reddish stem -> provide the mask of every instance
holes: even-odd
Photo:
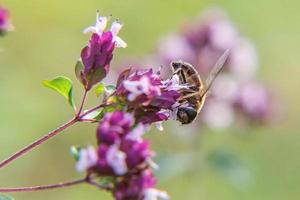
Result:
[[[57,135],[64,130],[71,126],[77,122],[81,121],[82,118],[88,114],[98,109],[107,105],[108,104],[103,103],[89,110],[81,115],[77,116],[68,122],[64,124],[50,132],[38,139],[32,143],[26,146],[9,157],[1,162],[0,163],[0,168],[2,168],[8,164],[21,156],[31,150],[43,143],[49,139]]]
[[[48,133],[42,137],[36,140],[32,143],[26,146],[9,157],[1,162],[0,164],[0,168],[4,167],[5,166],[11,162],[16,159],[30,150],[43,143],[49,139],[55,136],[62,131],[71,126],[79,120],[78,118],[73,118],[73,119],[57,128],[52,131]]]
[[[76,116],[79,117],[81,113],[84,106],[84,104],[86,100],[88,92],[88,90],[85,90],[81,103],[80,107]]]
[[[28,192],[32,191],[47,190],[51,189],[62,188],[71,186],[76,185],[83,183],[87,183],[87,179],[85,178],[83,179],[75,180],[61,183],[48,185],[38,186],[27,187],[11,188],[0,188],[0,192],[7,192],[5,193],[12,192]]]

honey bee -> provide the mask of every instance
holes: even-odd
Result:
[[[229,54],[229,50],[226,50],[223,54],[218,60],[210,72],[204,84],[199,74],[195,68],[191,64],[181,61],[174,61],[170,64],[173,70],[173,75],[178,75],[180,84],[187,85],[187,88],[181,89],[179,91],[181,96],[178,100],[179,105],[177,113],[177,120],[184,124],[188,124],[195,120],[198,114],[201,110],[204,104],[207,94],[212,84],[217,76],[221,71],[224,64],[227,59]]]

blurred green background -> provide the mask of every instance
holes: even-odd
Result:
[[[152,138],[153,148],[161,155],[162,169],[158,172],[159,188],[167,190],[174,200],[184,199],[195,200],[202,199],[243,200],[265,200],[300,199],[300,142],[299,129],[300,95],[299,91],[300,81],[299,55],[300,49],[300,16],[299,12],[300,2],[296,0],[282,1],[262,0],[244,1],[227,0],[222,1],[170,0],[154,0],[150,1],[138,0],[117,1],[107,0],[74,1],[68,0],[28,0],[24,1],[3,0],[2,4],[10,10],[16,30],[0,40],[1,51],[0,56],[0,113],[0,158],[2,159],[72,117],[72,112],[63,99],[53,92],[42,87],[41,80],[64,74],[74,80],[77,103],[81,97],[81,86],[76,82],[73,67],[82,47],[86,44],[88,37],[82,34],[82,29],[94,23],[96,8],[104,14],[112,14],[126,24],[120,35],[129,45],[125,50],[117,50],[115,61],[129,55],[142,55],[152,51],[159,36],[172,31],[177,31],[179,26],[198,15],[206,8],[212,6],[223,6],[243,33],[252,39],[257,46],[261,61],[261,68],[259,72],[259,78],[274,88],[284,108],[282,119],[271,127],[259,127],[248,129],[234,128],[221,133],[193,130],[196,134],[201,131],[201,137],[189,136],[184,137],[170,133],[174,128],[168,128],[167,133],[153,133]],[[74,170],[74,162],[69,152],[70,145],[84,145],[95,142],[95,125],[80,124],[69,129],[59,136],[43,145],[0,171],[0,186],[24,186],[53,183],[60,181],[74,179],[81,176]],[[12,194],[17,199],[50,199],[111,199],[110,195],[90,186],[81,185],[76,187],[44,192],[24,193]],[[91,94],[90,105],[97,101]]]

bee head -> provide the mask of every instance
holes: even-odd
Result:
[[[188,124],[192,122],[196,117],[197,116],[197,112],[194,108],[190,107],[182,107],[178,109],[177,116],[177,120],[181,122],[183,124]]]
[[[172,66],[173,70],[176,70],[182,66],[182,61],[172,61],[170,65]]]

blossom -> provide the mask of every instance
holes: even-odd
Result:
[[[168,194],[164,191],[161,191],[154,188],[148,188],[150,189],[146,189],[144,192],[144,200],[155,200],[159,199],[168,200],[169,198]]]
[[[233,123],[234,119],[234,109],[231,105],[231,104],[225,101],[215,100],[217,99],[213,99],[209,101],[208,101],[203,113],[202,118],[206,125],[211,128],[214,129],[222,129],[227,128]]]
[[[104,117],[102,122],[98,124],[97,135],[98,143],[104,143],[108,145],[114,144],[120,140],[120,137],[123,137],[131,131],[131,126],[133,125],[134,121],[133,117],[131,114],[122,112],[120,111],[116,111],[112,113],[106,113]]]
[[[106,113],[102,121],[99,123],[97,131],[97,137],[99,146],[98,153],[99,160],[97,165],[97,169],[98,173],[107,174],[122,175],[130,169],[136,168],[141,164],[146,164],[146,161],[150,159],[153,155],[150,149],[149,141],[143,140],[142,135],[148,131],[148,126],[141,123],[139,123],[134,127],[134,122],[133,115],[131,114],[120,111],[115,111],[111,113]]]
[[[90,146],[86,149],[82,149],[76,166],[79,171],[87,171],[88,176],[92,177],[105,176],[111,179],[112,192],[116,200],[136,200],[143,199],[147,200],[158,199],[168,199],[168,195],[165,192],[155,189],[156,181],[152,171],[152,167],[156,169],[159,167],[151,160],[154,154],[150,148],[150,142],[141,137],[148,131],[148,125],[141,123],[135,123],[133,114],[121,111],[113,111],[115,112],[105,114],[97,129],[98,148],[97,151],[92,147]]]
[[[132,169],[137,167],[143,163],[145,163],[145,161],[152,157],[152,154],[150,150],[150,144],[147,140],[139,141],[128,140],[124,140],[121,144],[121,149],[126,155],[126,162],[129,169]]]
[[[243,85],[240,92],[236,103],[242,110],[242,112],[245,112],[249,118],[254,120],[257,121],[267,121],[270,116],[272,112],[272,100],[269,92],[264,86],[259,83],[251,81]]]
[[[84,29],[83,33],[87,34],[87,33],[91,32],[92,33],[96,33],[97,35],[101,35],[103,34],[107,24],[109,17],[99,15],[99,12],[97,12],[96,17],[96,22],[94,26],[90,26],[85,29]],[[127,45],[118,35],[118,34],[121,29],[123,25],[117,21],[114,21],[111,26],[110,31],[112,34],[112,40],[115,44],[115,45],[118,49],[119,47],[123,48],[127,47]]]
[[[231,51],[232,51],[230,59],[230,64],[229,66],[232,73],[238,78],[242,80],[247,80],[252,79],[255,75],[259,67],[259,61],[257,53],[257,51],[254,45],[249,39],[242,37],[241,36],[238,40],[237,45],[234,46]]]
[[[91,167],[94,167],[92,166],[96,165],[98,158],[97,154],[95,150],[92,146],[89,146],[85,149],[81,149],[79,153],[79,159],[76,165],[76,170],[80,172],[85,171]]]
[[[0,35],[2,35],[9,31],[12,31],[13,29],[13,27],[10,21],[9,11],[6,9],[2,7],[0,7]]]
[[[172,61],[181,59],[191,63],[195,58],[196,55],[195,55],[192,47],[187,43],[186,38],[184,38],[177,34],[171,34],[161,38],[158,42],[157,49],[158,53],[163,60],[164,63],[169,63]]]
[[[108,19],[109,18],[101,16],[97,13],[96,24],[85,29],[84,33],[92,32],[92,35],[87,46],[82,49],[81,54],[81,58],[78,62],[76,66],[76,75],[83,85],[85,86],[86,90],[90,90],[92,86],[96,84],[106,77],[109,71],[110,63],[113,57],[113,52],[115,47],[126,47],[126,43],[119,37],[117,35],[120,30],[122,25],[117,22],[113,22],[110,30],[106,31],[105,30]]]
[[[124,80],[123,81],[119,88],[117,88],[117,93],[123,96],[130,102],[137,103],[137,102],[143,105],[149,105],[149,104],[154,97],[161,95],[160,84],[161,86],[161,81],[158,75],[153,73],[152,69],[148,70],[138,70],[132,73]]]
[[[126,155],[125,153],[119,150],[119,145],[115,145],[117,144],[110,146],[108,150],[106,155],[106,159],[108,164],[114,171],[116,175],[122,175],[126,173],[127,171],[127,166],[125,161],[127,156]]]
[[[148,126],[141,123],[138,124],[138,125],[125,136],[125,139],[134,141],[138,141],[138,142],[142,141],[142,136],[146,131],[147,133],[148,127]]]
[[[148,190],[154,188],[156,181],[151,170],[147,169],[146,170],[138,174],[133,175],[127,178],[122,179],[118,182],[117,183],[114,192],[114,196],[116,200],[122,200],[145,199],[150,196],[148,194]]]
[[[117,96],[128,105],[128,110],[134,111],[135,117],[137,121],[145,124],[149,124],[166,120],[170,117],[170,113],[177,109],[173,106],[177,104],[177,100],[181,95],[179,91],[181,89],[189,86],[179,84],[179,77],[174,77],[167,80],[162,80],[159,72],[155,73],[150,69],[148,70],[137,70],[132,72],[130,69],[122,72],[119,78],[117,86]]]

